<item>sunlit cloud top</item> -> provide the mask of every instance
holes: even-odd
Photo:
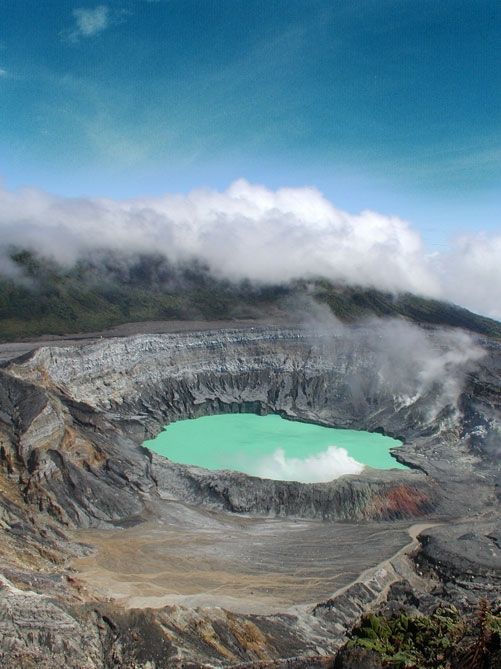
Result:
[[[368,210],[353,214],[339,209],[315,188],[283,188],[275,191],[240,179],[223,191],[208,189],[196,190],[185,195],[167,194],[160,197],[117,200],[106,198],[64,198],[34,189],[16,191],[0,190],[0,236],[5,252],[13,245],[54,257],[60,262],[69,264],[97,249],[109,249],[129,253],[161,253],[173,262],[202,260],[216,276],[234,280],[246,279],[263,283],[281,283],[296,279],[325,277],[335,282],[379,289],[395,293],[408,292],[450,300],[491,316],[500,318],[499,289],[501,282],[501,236],[472,235],[462,238],[458,246],[442,254],[428,255],[417,231],[407,221]],[[4,253],[3,272],[9,270]]]

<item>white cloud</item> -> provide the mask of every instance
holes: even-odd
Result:
[[[216,274],[233,279],[247,278],[263,282],[280,282],[292,279],[323,276],[337,282],[373,287],[390,292],[410,292],[454,300],[475,310],[500,317],[499,294],[501,258],[501,240],[479,237],[462,242],[450,253],[430,258],[426,253],[419,234],[404,220],[368,210],[353,214],[338,209],[314,188],[284,188],[274,191],[241,179],[222,192],[208,189],[196,190],[187,194],[125,200],[57,197],[33,188],[12,192],[0,189],[0,237],[4,244],[18,243],[55,256],[62,262],[71,262],[81,254],[100,247],[128,251],[161,252],[174,261],[197,257],[203,259]]]
[[[0,77],[6,77],[8,74],[7,70],[3,68],[0,67]]]
[[[109,7],[105,5],[99,5],[92,9],[80,8],[74,8],[73,13],[75,21],[75,28],[69,33],[69,38],[74,41],[80,38],[91,37],[103,31],[108,27],[110,19]]]
[[[444,289],[450,299],[464,306],[495,318],[501,319],[501,234],[488,236],[484,234],[464,236],[456,240],[450,252],[441,259],[441,270],[443,274]]]

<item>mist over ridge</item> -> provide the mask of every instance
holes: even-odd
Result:
[[[69,267],[82,258],[94,260],[103,252],[116,252],[124,263],[129,256],[133,265],[138,254],[162,254],[172,265],[198,261],[217,279],[235,281],[249,280],[259,285],[282,284],[295,280],[325,278],[334,283],[370,288],[396,294],[409,293],[451,301],[495,318],[500,316],[497,287],[501,284],[501,237],[480,235],[461,238],[450,250],[440,254],[428,254],[418,232],[405,220],[367,210],[354,215],[338,209],[315,188],[283,188],[275,191],[240,179],[223,192],[207,189],[195,190],[187,194],[124,200],[97,198],[64,198],[33,189],[0,192],[1,274],[19,278],[19,270],[9,257],[13,248],[31,250]]]

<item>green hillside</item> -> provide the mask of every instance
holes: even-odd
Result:
[[[118,324],[151,320],[217,320],[265,317],[280,309],[296,295],[307,294],[326,304],[339,319],[348,322],[371,316],[402,316],[418,323],[461,327],[475,332],[501,338],[501,324],[450,304],[406,294],[397,297],[371,289],[334,286],[326,281],[304,281],[282,286],[257,286],[245,281],[236,283],[214,278],[205,267],[196,262],[174,267],[161,256],[144,256],[126,257],[117,254],[103,253],[92,259],[82,260],[70,268],[63,267],[50,260],[26,251],[17,251],[10,255],[18,270],[16,278],[0,277],[0,340],[8,341],[48,334],[58,335],[101,330]]]

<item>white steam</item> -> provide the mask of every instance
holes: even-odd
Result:
[[[381,378],[392,386],[393,393],[401,407],[410,406],[423,397],[434,395],[433,407],[434,411],[428,418],[433,419],[445,407],[456,407],[464,384],[464,377],[485,354],[484,350],[476,344],[470,335],[462,331],[437,331],[431,336],[415,325],[395,319],[384,321],[372,321],[376,337],[374,341],[378,372]]]
[[[353,215],[336,208],[315,188],[284,188],[274,191],[239,179],[225,191],[197,190],[188,194],[126,200],[57,197],[35,189],[14,191],[0,190],[0,237],[3,248],[13,245],[29,248],[68,264],[97,249],[112,249],[128,253],[147,252],[161,253],[174,262],[197,258],[205,262],[216,275],[232,279],[248,279],[259,282],[282,282],[298,278],[324,277],[336,282],[372,287],[391,292],[409,292],[448,299],[496,317],[500,317],[499,290],[501,259],[501,237],[490,239],[481,237],[464,240],[447,255],[428,257],[419,235],[405,220],[367,210]],[[5,263],[0,263],[0,270],[8,271]]]
[[[280,448],[270,455],[264,457],[252,467],[252,473],[261,478],[267,478],[277,480],[299,481],[308,483],[327,482],[346,474],[358,474],[364,469],[364,465],[353,459],[343,447],[329,446],[326,451],[304,458],[287,457],[284,450]]]
[[[359,363],[347,367],[343,378],[354,404],[366,408],[367,400],[389,395],[393,397],[395,411],[424,402],[426,407],[426,419],[431,422],[445,410],[458,414],[459,401],[467,374],[473,371],[479,362],[485,355],[485,351],[470,334],[458,329],[440,329],[429,331],[398,318],[372,318],[359,322],[357,327],[348,326],[340,322],[326,304],[320,304],[308,296],[302,296],[293,300],[290,306],[295,312],[306,330],[315,333],[321,342],[326,356],[330,359],[344,360],[354,355],[359,357]]]

